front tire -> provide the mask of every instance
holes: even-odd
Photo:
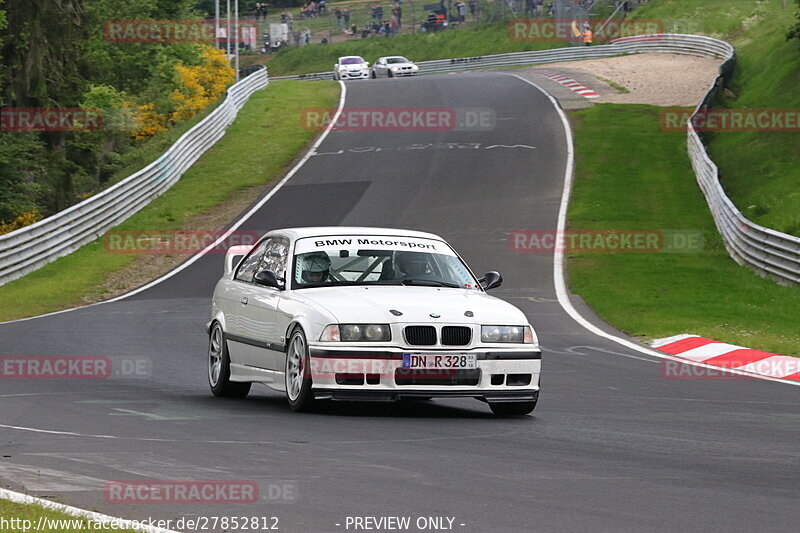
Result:
[[[247,396],[251,387],[251,382],[236,382],[230,381],[230,359],[224,333],[220,323],[214,322],[209,337],[208,362],[208,381],[213,395],[217,397],[228,397],[243,398]]]
[[[535,401],[524,401],[522,402],[513,402],[491,403],[489,405],[493,413],[498,416],[521,416],[530,414],[535,409],[537,402]]]
[[[293,331],[288,344],[286,356],[285,379],[286,398],[290,408],[295,411],[309,411],[314,402],[314,396],[311,390],[312,384],[310,361],[306,337],[302,329],[298,326]]]

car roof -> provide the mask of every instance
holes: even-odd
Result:
[[[362,56],[354,55],[350,55],[352,56],[343,56],[339,57],[339,60],[350,58],[355,58],[364,60]]]
[[[409,60],[404,56],[394,55],[396,56],[385,56],[378,59],[387,59],[396,58],[405,59],[410,62],[410,60]]]
[[[410,237],[425,238],[445,241],[439,236],[431,233],[409,230],[388,228],[372,227],[336,226],[323,226],[321,227],[312,227],[290,228],[272,230],[268,233],[278,233],[289,237],[294,240],[300,238],[322,236],[359,235],[367,235],[401,237],[401,236]]]

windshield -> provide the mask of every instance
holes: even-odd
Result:
[[[315,237],[299,239],[296,244],[293,265],[292,288],[353,285],[398,285],[448,287],[475,290],[481,290],[476,279],[472,275],[467,267],[448,245],[438,240],[404,237],[349,236]]]
[[[362,58],[358,57],[347,57],[340,60],[340,64],[346,65],[361,64],[365,62]]]
[[[387,58],[386,62],[389,64],[409,63],[410,61],[407,59],[403,57],[389,57],[391,58]]]

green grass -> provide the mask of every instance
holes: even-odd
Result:
[[[185,133],[212,112],[225,98],[220,98],[190,120],[182,121],[144,141],[135,143],[129,150],[122,155],[122,167],[118,169],[108,181],[106,186],[110,186],[119,181],[142,169],[159,157]]]
[[[120,231],[173,230],[182,229],[187,219],[206,212],[229,199],[235,191],[270,182],[281,175],[284,169],[317,133],[303,128],[299,119],[301,110],[308,107],[335,107],[339,91],[338,85],[332,82],[313,83],[290,81],[272,82],[267,89],[254,93],[223,138],[192,166],[172,188],[130,219],[113,229]],[[59,310],[80,304],[82,297],[91,293],[98,286],[114,279],[114,273],[134,261],[134,255],[106,253],[101,239],[86,245],[76,252],[8,284],[0,287],[0,320],[9,320]]]
[[[621,93],[626,94],[630,92],[627,88],[612,80],[596,76],[600,81],[602,81]]]
[[[135,530],[102,527],[96,522],[91,522],[84,518],[79,518],[63,513],[47,509],[37,505],[19,504],[0,499],[0,518],[9,521],[9,525],[15,526],[2,531],[26,533],[35,530],[39,523],[40,519],[51,522],[41,522],[43,526],[49,523],[50,527],[43,531],[56,531],[60,533],[131,533]],[[28,523],[21,522],[25,520],[31,521]],[[27,524],[31,527],[24,528]]]
[[[685,146],[685,133],[664,133],[659,126],[659,108],[650,106],[602,104],[572,114],[576,145],[576,180],[568,217],[569,227],[575,229],[674,229],[703,231],[705,247],[700,253],[666,253],[570,254],[568,260],[569,283],[573,292],[580,294],[603,319],[631,335],[649,339],[688,333],[786,355],[800,356],[800,331],[796,325],[800,312],[800,299],[796,288],[780,286],[737,265],[727,254],[691,170]]]
[[[331,71],[339,56],[352,55],[361,55],[372,64],[380,56],[395,55],[403,55],[414,61],[420,61],[458,57],[468,57],[500,53],[547,49],[564,46],[562,42],[523,42],[509,39],[507,22],[488,24],[477,24],[460,30],[400,35],[392,38],[374,37],[365,39],[355,38],[347,42],[325,46],[310,46],[288,49],[279,53],[268,64],[272,76],[305,73]]]
[[[636,11],[636,16],[644,18],[690,18],[704,28],[704,33],[729,41],[737,47],[738,63],[730,88],[733,94],[719,98],[714,107],[723,108],[785,109],[800,113],[800,40],[786,41],[785,32],[795,19],[797,4],[791,1],[787,2],[788,9],[784,12],[781,0],[653,0]],[[718,164],[725,190],[743,214],[755,222],[779,231],[800,236],[800,131],[790,132],[742,132],[705,134],[710,157]]]

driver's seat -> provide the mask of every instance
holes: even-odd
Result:
[[[393,262],[391,258],[387,258],[382,265],[382,269],[380,275],[378,279],[381,280],[390,280],[395,279],[395,275],[394,271]]]

